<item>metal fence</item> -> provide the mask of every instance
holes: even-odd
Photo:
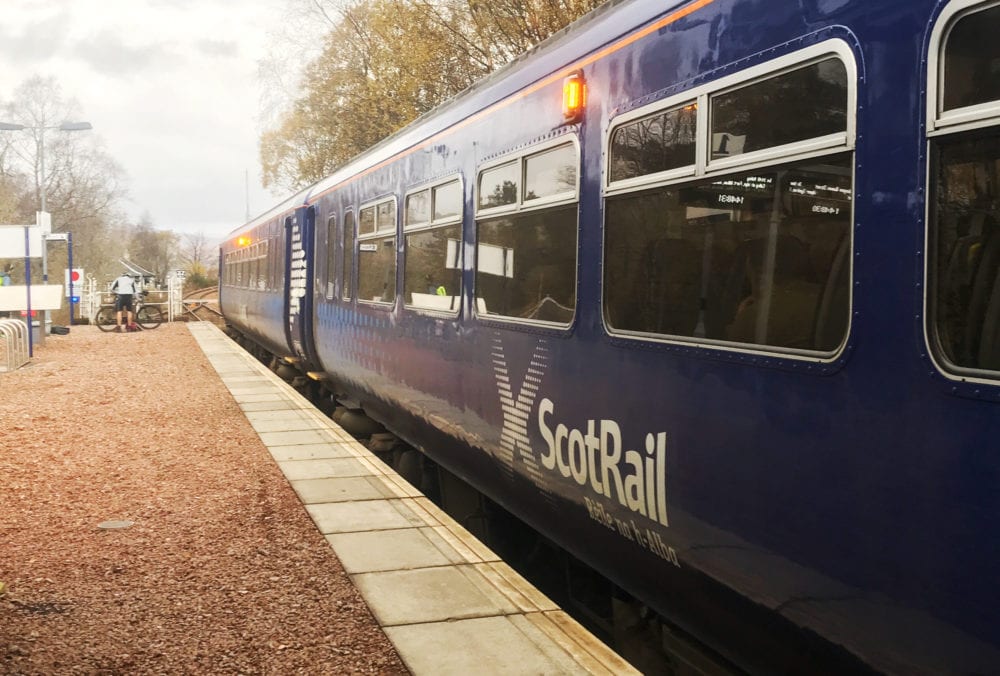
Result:
[[[0,371],[9,372],[17,369],[29,361],[29,345],[28,326],[26,322],[16,319],[0,319]]]
[[[164,318],[168,321],[174,321],[183,311],[182,297],[183,293],[183,278],[177,279],[170,278],[168,282],[168,289],[147,289],[148,293],[145,299],[144,304],[158,306],[163,313]],[[102,306],[115,306],[116,294],[108,290],[99,290],[96,279],[89,276],[85,283],[80,303],[80,315],[87,319],[89,323],[94,324],[98,312]]]

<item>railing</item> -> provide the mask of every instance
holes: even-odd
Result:
[[[8,372],[13,371],[27,363],[29,359],[29,340],[27,324],[23,321],[15,319],[0,319],[0,371]]]

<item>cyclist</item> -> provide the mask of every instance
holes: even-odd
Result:
[[[125,272],[112,283],[111,290],[117,294],[116,303],[116,323],[117,331],[122,332],[126,330],[133,330],[133,297],[136,292],[136,284],[134,279]],[[127,321],[125,327],[122,326],[122,318],[123,312],[125,312]]]

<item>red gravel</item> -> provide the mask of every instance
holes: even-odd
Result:
[[[120,335],[100,333],[95,327],[73,327],[70,336],[49,336],[28,366],[0,376],[0,578],[7,590],[0,597],[0,672],[18,674],[122,674],[147,673],[278,674],[408,673],[279,470],[183,324],[167,324],[154,331]],[[109,520],[129,520],[135,524],[123,530],[100,530],[97,525]]]

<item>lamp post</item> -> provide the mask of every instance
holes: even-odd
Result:
[[[39,171],[36,178],[40,195],[40,210],[43,214],[47,213],[44,135],[46,130],[56,130],[68,132],[92,130],[92,124],[88,122],[73,122],[65,121],[59,125],[53,126],[41,125],[37,126],[0,122],[0,131],[12,131],[35,130],[39,133],[36,146],[39,163]],[[47,283],[48,279],[47,268],[47,240],[50,233],[42,233],[43,240],[42,251],[43,275],[43,283]],[[45,326],[48,322],[49,311],[45,310],[39,335],[44,339],[45,331]],[[73,308],[72,298],[69,300],[70,325],[72,324]],[[29,330],[31,321],[29,316]]]

